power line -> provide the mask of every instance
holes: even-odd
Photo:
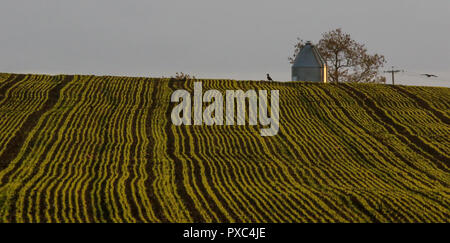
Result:
[[[436,77],[436,75],[430,75],[430,77],[426,76],[428,75],[424,73],[420,73],[416,71],[402,70],[395,70],[393,65],[392,70],[388,70],[383,73],[390,73],[392,74],[393,84],[395,84],[395,74],[401,73],[401,75],[405,75],[419,79],[425,81],[425,80],[429,82],[430,81],[438,81],[441,83],[449,83],[450,85],[450,77],[443,75],[445,76],[440,75]]]
[[[392,75],[392,85],[395,85],[395,73],[404,72],[404,70],[396,70],[395,71],[394,66],[392,66],[392,70],[383,72],[386,73],[391,73]]]

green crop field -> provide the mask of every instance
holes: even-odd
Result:
[[[278,135],[270,137],[259,136],[260,126],[174,126],[170,119],[172,108],[177,104],[169,102],[172,92],[178,89],[193,90],[193,80],[185,81],[148,78],[0,74],[0,222],[450,222],[450,88],[393,86],[368,84],[318,84],[298,82],[285,83],[223,80],[201,80],[204,90],[280,90],[280,129]]]

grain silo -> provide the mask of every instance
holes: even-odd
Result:
[[[311,42],[307,42],[297,55],[294,61],[292,68],[292,81],[303,81],[322,82],[327,83],[327,68],[326,63],[315,46]]]

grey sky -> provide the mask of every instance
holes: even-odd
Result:
[[[380,0],[376,1],[348,0],[309,1],[289,0],[150,0],[146,1],[130,0],[2,0],[0,4],[0,72],[103,74],[139,76],[170,76],[179,70],[203,78],[264,79],[267,72],[276,80],[290,80],[290,66],[286,58],[291,55],[297,36],[307,40],[317,41],[323,32],[340,27],[371,50],[385,55],[389,66],[394,65],[409,72],[398,75],[398,81],[405,84],[450,86],[450,0]],[[417,75],[423,72],[437,74],[440,78],[425,79]]]

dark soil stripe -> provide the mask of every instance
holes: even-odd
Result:
[[[450,125],[450,118],[438,110],[431,107],[427,102],[416,95],[412,93],[411,93],[404,88],[397,86],[393,86],[394,89],[407,96],[415,101],[420,107],[429,111],[440,120],[444,123],[448,125]]]
[[[115,155],[118,149],[121,149],[116,145],[120,144],[120,138],[117,136],[121,129],[118,129],[117,133],[112,129],[116,128],[120,128],[122,115],[119,110],[120,102],[116,101],[114,97],[114,94],[124,87],[121,86],[127,84],[125,78],[119,78],[120,84],[115,84],[114,81],[111,85],[105,84],[110,87],[106,93],[108,97],[108,101],[115,105],[109,110],[108,114],[111,118],[104,124],[108,124],[108,133],[115,136],[114,144],[109,152],[113,155],[110,163],[106,163],[101,165],[105,170],[105,178],[99,184],[99,197],[100,218],[104,218],[104,222],[111,223],[116,220],[115,215],[121,215],[123,211],[116,199],[118,199],[120,196],[117,190],[117,183],[120,178],[115,178],[115,173],[114,169],[120,170],[120,164],[116,162],[120,155],[116,157]]]
[[[86,215],[81,215],[81,218],[85,218],[87,222],[95,222],[93,207],[89,203],[96,201],[91,197],[91,193],[93,190],[93,186],[97,181],[95,176],[91,176],[85,183],[88,183],[85,198],[87,199],[83,203],[80,196],[78,203],[72,195],[72,205],[80,204],[79,208],[83,208],[85,204],[87,213]],[[90,84],[99,81],[93,76],[88,76],[86,82],[83,82],[83,89],[73,94],[81,98],[83,94],[89,90]],[[90,175],[97,175],[101,169],[98,161],[96,163],[92,162],[93,164],[86,167],[85,173],[88,173]],[[106,148],[99,144],[96,144],[92,150],[92,152],[95,156],[95,161],[99,159]],[[88,124],[88,121],[83,121],[72,118],[72,120],[67,127],[80,128]],[[98,112],[95,108],[94,110],[93,107],[98,107],[92,105],[93,99],[90,93],[86,93],[87,97],[91,97],[79,102],[91,105],[91,110],[86,114],[93,115],[93,111]],[[72,192],[71,190],[63,192],[63,191],[60,192],[57,199],[57,205],[63,205],[62,197],[62,193],[77,193],[74,188]],[[107,120],[102,120],[99,125],[99,129],[106,126]],[[76,114],[80,114],[80,112],[83,108],[82,106],[78,106]],[[99,98],[94,104],[99,106],[101,102]],[[86,136],[87,132],[88,131],[84,131],[82,136]],[[77,181],[72,181],[72,183],[80,183]],[[95,90],[95,87],[90,87],[94,90]],[[106,138],[103,133],[101,135]],[[97,199],[96,195],[93,196]],[[75,171],[72,173],[76,173]],[[66,204],[69,202],[65,202]]]
[[[50,191],[49,203],[50,207],[49,210],[49,214],[56,218],[63,218],[64,212],[68,218],[72,217],[77,220],[75,215],[77,211],[76,212],[77,203],[81,203],[76,201],[73,195],[74,192],[68,188],[67,190],[63,191],[64,186],[57,191],[57,186],[55,185]],[[70,174],[65,176],[69,177],[65,180],[60,182],[66,184],[78,183],[78,181],[70,177],[74,177],[77,172],[75,169],[76,166],[72,163],[77,155],[81,149],[81,143],[78,148],[79,149],[74,149],[71,153],[67,152],[66,156],[64,158],[66,162],[71,161],[67,164],[60,164],[56,166],[57,170],[56,174],[60,176],[63,172],[62,169],[66,169],[65,173],[67,174],[70,169],[74,170]],[[79,124],[81,120],[77,120],[77,119],[73,117],[67,124],[67,128],[66,133],[68,133],[70,128],[80,127],[87,126],[83,123]],[[88,89],[88,85],[91,81],[92,77],[89,77],[87,82],[83,84],[83,88],[76,91],[80,91],[75,96],[81,97]],[[55,127],[62,128],[65,121],[65,119],[61,119]],[[82,106],[79,106],[74,114],[80,114],[83,109]],[[93,222],[93,218],[88,218],[88,216],[92,216],[92,213],[88,213],[85,217],[89,222]],[[49,147],[56,143],[56,138],[55,136],[50,144],[49,142]],[[59,214],[55,216],[55,207],[59,207]],[[50,171],[49,167],[51,163],[49,162],[44,171]],[[44,205],[43,198],[44,200],[44,196],[41,196],[41,205]],[[71,202],[74,208],[72,209],[67,206]],[[81,137],[86,137],[88,132],[84,132]],[[89,99],[84,100],[78,102],[84,102],[88,103]],[[87,211],[91,212],[91,207],[87,207]],[[66,197],[64,202],[63,200],[63,193]],[[63,205],[66,207],[63,213]],[[53,133],[57,134],[57,130]]]
[[[135,172],[135,169],[141,161],[139,160],[135,160],[137,150],[138,142],[138,138],[137,134],[140,132],[139,127],[139,118],[140,109],[135,110],[134,119],[130,122],[132,127],[132,134],[131,132],[132,139],[132,143],[130,147],[130,155],[129,159],[130,163],[127,168],[129,169],[129,175],[125,182],[126,189],[125,191],[127,200],[130,207],[131,213],[134,219],[138,222],[143,222],[146,220],[142,218],[139,213],[139,208],[144,208],[144,204],[139,207],[139,201],[134,200],[132,188],[134,182],[138,176]],[[143,103],[145,98],[146,85],[144,83],[140,94],[135,94],[140,96],[140,100],[138,105],[136,103],[137,107],[143,107]],[[136,83],[137,87],[136,90],[140,89],[139,88],[140,82],[144,82],[140,78]],[[124,137],[127,137],[126,130],[125,131]],[[134,105],[137,99],[132,101]],[[124,156],[125,152],[121,154]],[[139,197],[136,198],[139,200]]]
[[[363,204],[359,201],[357,197],[352,195],[349,195],[351,201],[354,206],[363,213],[370,218],[373,223],[378,223],[380,222],[370,211],[365,208]]]
[[[409,161],[400,153],[392,146],[381,140],[376,139],[376,136],[369,130],[362,126],[360,126],[358,122],[353,118],[349,112],[344,109],[340,109],[346,116],[355,126],[359,127],[367,134],[388,148],[388,150],[392,152],[396,157],[405,163],[413,169],[419,172],[424,174],[433,180],[440,181],[438,182],[445,186],[448,186],[448,183],[443,180],[439,179],[432,174],[419,168],[414,164]],[[408,190],[409,190],[421,195],[426,198],[430,200],[445,207],[441,202],[420,191],[415,190],[409,187],[408,186]],[[328,96],[334,100],[336,104],[341,104],[338,99],[331,95],[331,94],[328,90],[321,87]],[[385,156],[382,152],[378,154],[383,157],[387,161],[391,160]],[[409,171],[405,170],[405,172],[409,174],[412,178],[414,178]]]
[[[24,194],[28,196],[28,204],[24,203],[23,213],[30,207],[31,207],[32,212],[36,212],[35,216],[39,219],[40,222],[45,222],[46,220],[44,213],[46,209],[45,195],[38,199],[35,192],[34,195],[29,195],[30,191],[37,189],[33,187],[31,187],[26,190]],[[45,146],[45,152],[38,158],[36,163],[41,163],[45,158],[50,150],[52,145],[56,142],[57,138],[56,134],[58,134],[56,129],[48,139],[50,146]],[[61,199],[50,196],[50,204],[54,206],[49,209],[49,214],[54,216],[55,208],[63,204],[57,204],[56,200]],[[39,168],[38,164],[35,164],[32,173],[21,183],[23,185],[34,177],[39,172]],[[32,138],[31,142],[27,148],[27,152],[24,154],[30,154],[32,147],[38,142],[36,141],[43,133],[39,133],[34,137]],[[44,128],[51,116],[44,116],[45,120],[38,129]],[[45,167],[44,171],[50,174],[50,168],[52,165],[52,163],[48,163]],[[64,119],[59,121],[57,126],[58,130],[61,129]],[[55,160],[56,153],[51,154],[51,161]],[[36,208],[36,204],[37,200],[41,201],[40,202],[40,208]],[[42,178],[46,175],[42,175],[38,179],[39,182]],[[22,162],[26,158],[21,158],[20,162]],[[71,155],[67,155],[66,158],[71,158]],[[22,187],[20,187],[16,191],[20,191]],[[53,193],[49,194],[53,196]],[[60,170],[57,171],[60,173]]]
[[[340,109],[353,124],[353,125],[348,127],[351,131],[351,127],[355,126],[361,128],[364,132],[384,146],[391,152],[399,159],[415,170],[427,175],[431,179],[440,181],[443,185],[447,186],[446,182],[440,180],[430,173],[426,172],[427,171],[422,170],[408,160],[392,146],[388,144],[384,141],[376,138],[376,135],[368,129],[364,127],[356,120],[352,117],[352,116],[346,109],[340,108]],[[330,90],[324,89],[326,88],[321,87],[324,92],[340,107],[342,107],[341,102],[328,91]],[[385,154],[378,151],[378,148],[373,148],[375,149],[379,152],[378,154],[383,157],[386,161],[390,161],[392,159],[385,156]],[[360,153],[356,148],[355,150],[356,152]],[[344,125],[345,127],[345,123],[341,123]],[[364,156],[362,155],[360,154],[360,156]],[[359,102],[358,100],[355,101]],[[414,178],[413,175],[412,178]]]
[[[203,183],[202,176],[200,172],[201,170],[199,165],[204,162],[200,161],[193,161],[194,167],[194,171],[198,171],[194,174],[197,176],[198,186],[204,196],[208,202],[209,205],[214,211],[218,217],[220,222],[227,222],[227,218],[218,207],[206,189]],[[199,146],[194,146],[193,149],[190,145],[188,132],[187,134],[186,129],[181,129],[184,137],[184,146],[186,151],[193,151],[194,154],[200,155]],[[217,198],[220,198],[222,202],[226,202],[220,195],[212,182],[212,178],[207,175],[211,175],[211,168],[207,165],[204,164],[205,172],[205,177],[207,181],[211,185],[211,188],[214,192]],[[194,138],[195,134],[193,130],[189,128],[189,132]],[[230,212],[231,215],[231,211]]]
[[[0,101],[4,98],[7,91],[10,88],[16,83],[19,81],[24,79],[25,77],[26,79],[26,75],[20,74],[16,75],[10,75],[6,81],[4,81],[0,87]]]
[[[121,182],[122,177],[124,177],[125,172],[122,165],[125,160],[127,137],[127,127],[130,122],[133,126],[134,121],[129,120],[130,114],[127,115],[128,111],[123,111],[117,118],[117,128],[123,126],[123,129],[119,129],[116,134],[120,137],[119,133],[122,133],[123,143],[125,143],[119,147],[120,151],[117,156],[113,156],[118,159],[122,163],[118,163],[116,168],[119,172],[120,176],[111,182],[112,188],[111,195],[112,193],[111,201],[115,201],[118,206],[117,209],[117,213],[120,218],[120,221],[125,222],[126,208],[129,207],[131,211],[137,212],[137,207],[133,209],[133,198],[131,194],[131,188],[127,190],[129,184],[125,184],[125,196],[124,200],[126,205],[122,205],[122,201],[121,194],[119,190],[119,185]],[[135,83],[132,88],[128,79],[125,78],[121,80],[120,85],[115,93],[123,95],[124,108],[131,103],[133,105],[135,97],[129,97],[127,92],[135,92],[137,88],[137,84]],[[129,171],[132,167],[129,163],[125,170],[129,170],[128,171],[128,177],[125,182],[129,179],[131,179],[132,172]],[[133,157],[132,152],[131,155],[128,159],[131,161]],[[121,101],[119,101],[117,105],[119,108]],[[137,141],[136,138],[133,137],[133,141]],[[132,134],[136,135],[134,132]]]
[[[294,157],[293,153],[288,149],[286,150],[289,154],[287,158],[283,153],[278,153],[273,146],[275,146],[271,143],[267,143],[267,146],[270,151],[272,155],[276,155],[280,157],[282,161],[286,163],[288,172],[295,181],[300,176],[293,171],[293,167],[289,165],[288,161],[292,160]],[[322,201],[331,209],[340,216],[350,221],[351,219],[347,217],[338,209],[325,197],[321,197],[319,196]],[[335,218],[333,214],[328,212],[318,203],[315,202],[315,200],[306,194],[302,195],[302,196],[308,199],[316,208],[321,210],[325,213],[331,218]],[[283,137],[282,141],[286,144],[287,148],[288,147],[294,148],[295,146],[291,143],[289,141],[281,131],[278,136]],[[302,203],[296,198],[291,196],[291,200],[292,200],[298,204],[293,205],[287,201],[286,203],[290,205],[293,209]],[[281,167],[277,166],[282,174],[276,176],[282,181],[285,175]],[[294,188],[297,186],[288,180],[285,180]],[[331,177],[326,170],[322,172],[329,177]],[[259,85],[252,86],[257,90]],[[306,211],[310,211],[306,207],[302,207]],[[270,85],[266,87],[270,90]],[[260,143],[256,145],[261,147]],[[263,147],[260,151],[264,151]],[[301,153],[306,154],[306,151]],[[300,149],[304,150],[302,147]],[[319,184],[319,182],[316,183]]]
[[[232,168],[234,168],[230,161],[234,160],[230,156],[225,153],[219,158],[209,151],[204,151],[207,153],[208,159],[210,159],[212,163],[216,163],[219,164],[225,162],[223,161],[228,161]],[[234,171],[228,175],[234,183],[229,185],[230,187],[234,186],[236,193],[243,192],[244,190],[242,186],[238,181],[238,177],[237,172],[235,173],[234,169],[228,169]],[[223,173],[218,175],[224,175],[223,179],[218,176],[218,179],[221,179],[223,182],[224,193],[228,193],[229,197],[231,198],[235,197],[231,191],[234,188],[229,188],[226,184],[227,178],[225,173],[221,172]],[[232,139],[227,137],[220,137],[215,134],[211,134],[208,138],[212,140],[211,144],[221,144],[224,146],[223,140],[228,139]],[[235,215],[231,210],[227,204],[227,199],[223,199],[223,205],[231,217],[235,217],[237,220],[237,222],[242,222],[242,218],[238,217],[238,215],[234,216]],[[236,206],[240,209],[247,207],[247,205],[240,203],[239,200],[235,199],[234,202]],[[251,205],[256,205],[256,203],[252,197],[245,198],[250,202]],[[246,215],[255,223],[257,219],[249,214]],[[264,215],[264,212],[259,212],[263,215]],[[242,144],[237,145],[242,147]],[[219,196],[221,194],[215,193]],[[241,194],[245,197],[244,193]],[[221,171],[218,168],[217,171]],[[217,189],[213,190],[216,191]]]
[[[414,150],[419,153],[428,158],[440,169],[446,172],[449,172],[450,159],[446,156],[440,153],[427,144],[423,142],[420,138],[413,134],[409,133],[405,127],[397,123],[387,116],[384,111],[377,107],[374,101],[367,96],[363,93],[346,84],[342,84],[335,87],[340,87],[344,90],[349,94],[355,98],[362,107],[366,107],[369,115],[376,121],[380,121],[389,126],[384,127],[393,134],[401,134],[398,137],[401,141],[408,145]]]
[[[60,90],[68,83],[73,79],[73,76],[66,75],[63,79],[57,86],[50,90],[47,101],[43,105],[40,109],[34,112],[29,116],[23,124],[21,128],[14,136],[6,146],[6,149],[3,154],[0,155],[0,170],[6,168],[12,160],[16,157],[20,150],[27,137],[29,132],[36,126],[40,118],[45,112],[49,110],[55,105],[59,98],[60,94]],[[9,176],[6,174],[0,184],[4,184],[7,180]]]
[[[153,152],[156,142],[155,144],[154,138],[151,133],[151,130],[154,125],[154,117],[155,111],[158,107],[157,101],[159,97],[157,97],[158,89],[160,89],[161,81],[148,81],[152,83],[153,89],[149,99],[152,99],[149,109],[149,113],[146,120],[146,131],[150,133],[147,134],[149,141],[149,145],[147,149],[147,154],[148,162],[146,168],[148,178],[145,182],[146,193],[148,196],[148,198],[156,217],[163,222],[169,222],[167,218],[164,216],[163,209],[160,202],[158,200],[153,189],[153,186],[156,176],[153,172],[152,166],[153,168],[155,165],[155,156]]]
[[[30,115],[20,129],[10,141],[6,146],[6,149],[4,153],[0,155],[0,170],[6,168],[10,163],[18,154],[24,143],[30,131],[32,131],[38,123],[39,119],[44,113],[53,108],[53,107],[57,102],[59,98],[61,89],[70,82],[73,78],[73,76],[66,75],[68,76],[64,76],[60,83],[50,90],[47,100],[41,108]],[[5,184],[8,180],[14,170],[12,170],[4,176],[0,184]],[[11,221],[15,221],[15,209],[17,208],[13,207],[10,215]],[[19,187],[14,193],[14,197],[17,197],[17,192],[23,187]],[[21,165],[21,163],[17,163],[16,168]],[[21,186],[25,185],[24,181]],[[12,200],[14,203],[15,199]]]
[[[166,112],[166,117],[167,121],[165,129],[167,133],[167,149],[168,157],[174,162],[175,172],[175,180],[177,191],[184,204],[187,208],[194,222],[205,222],[200,212],[196,209],[195,204],[193,200],[189,195],[186,190],[185,186],[183,182],[184,181],[183,174],[183,166],[181,160],[175,156],[174,152],[175,148],[174,146],[175,136],[171,129],[173,125],[171,122],[171,112],[174,105],[175,104],[171,103]],[[172,90],[176,90],[171,85],[175,82],[170,82],[169,86]]]
[[[228,203],[226,198],[222,195],[220,191],[214,184],[211,177],[206,177],[209,182],[211,186],[212,184],[211,188],[218,199],[222,204],[229,216],[235,221],[239,221],[239,216],[235,214]],[[213,154],[209,154],[208,151],[205,151],[207,158],[204,159],[208,159],[212,162],[210,163],[216,163],[218,164],[222,161],[217,161]],[[221,178],[219,173],[220,169],[216,167],[216,173],[217,183],[221,183],[221,181],[225,181],[227,179],[225,178]],[[207,138],[213,141],[211,144],[217,144],[218,142],[216,137],[211,135]],[[205,166],[205,175],[212,174],[212,170],[209,166]],[[196,135],[202,138],[199,139],[207,139],[202,136],[207,136],[210,134],[192,134],[193,136]],[[222,222],[222,223],[227,222],[229,221],[225,218]],[[235,203],[239,203],[236,200]],[[198,148],[195,149],[198,150]],[[195,136],[194,139],[196,138]]]

